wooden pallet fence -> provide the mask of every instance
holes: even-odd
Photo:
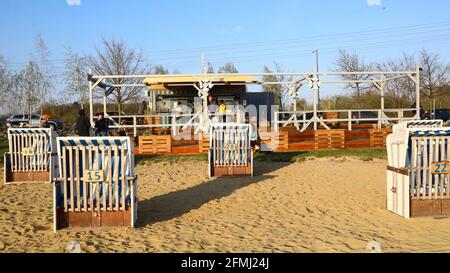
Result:
[[[171,135],[153,135],[149,136],[139,136],[139,154],[160,154],[171,153],[172,147],[172,142]]]
[[[288,132],[284,132],[280,131],[281,132],[260,132],[259,134],[261,141],[261,147],[263,151],[267,151],[284,152],[288,151],[289,145],[289,141]]]
[[[199,153],[208,153],[210,146],[210,135],[208,134],[200,134],[199,136],[198,134],[199,141],[198,139],[199,149]]]
[[[328,149],[341,149],[345,148],[345,130],[319,130],[314,132],[314,144],[315,150]]]
[[[335,120],[339,119],[339,113],[337,112],[327,112],[323,114],[323,119],[326,120]],[[336,126],[340,123],[337,121],[329,121],[325,122],[333,126]]]
[[[145,121],[147,125],[160,125],[160,117],[145,117]]]
[[[382,129],[375,129],[369,130],[370,140],[370,147],[379,147],[381,148],[386,147],[386,139],[388,135],[392,133],[392,129],[388,128],[384,128]]]

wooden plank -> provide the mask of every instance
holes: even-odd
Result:
[[[69,211],[75,211],[74,200],[74,181],[73,162],[73,147],[68,147],[69,155],[69,174],[70,192],[70,207]]]
[[[29,148],[28,146],[29,151],[32,150],[34,150],[34,144],[35,134],[28,134],[29,142]],[[33,156],[32,153],[28,153],[29,157],[30,166],[30,170],[31,172],[35,172],[34,155]],[[34,151],[34,153],[35,155],[36,151]]]
[[[82,211],[88,211],[88,196],[89,186],[84,179],[82,175],[83,183],[82,182],[83,187],[83,206]],[[83,174],[85,169],[86,171],[87,154],[86,147],[84,146],[81,147],[82,155],[82,168]]]
[[[28,139],[26,134],[22,134],[23,138],[22,154],[24,154],[24,171],[27,171],[28,173],[29,169],[28,157],[27,155],[23,153],[23,150],[28,147]]]
[[[429,185],[429,177],[428,172],[429,174],[428,162],[429,158],[428,145],[429,141],[428,139],[424,139],[423,148],[423,179],[422,198],[420,199],[426,199],[427,197],[427,189]]]
[[[445,179],[445,186],[446,192],[445,194],[446,198],[450,198],[450,188],[449,190],[450,184],[450,175],[447,175]],[[450,160],[450,137],[447,136],[446,139],[447,146],[446,153],[446,159],[449,160]]]
[[[416,198],[420,197],[420,191],[422,178],[421,180],[422,173],[421,175],[421,168],[420,164],[421,148],[420,149],[421,141],[417,138],[415,138],[415,144],[413,148],[415,149],[416,157],[416,169],[415,167],[416,173],[416,185],[415,187],[411,186],[411,188],[415,190],[415,193],[412,195]]]
[[[113,204],[112,183],[113,180],[112,175],[112,150],[110,146],[108,146],[108,175],[107,173],[108,181],[108,192],[109,202],[108,209],[111,211],[113,211]]]
[[[41,162],[40,158],[42,153],[42,145],[41,141],[42,133],[41,135],[40,133],[35,135],[35,142],[36,140],[35,147],[36,152],[35,157],[35,170],[38,172],[43,171],[41,168]]]
[[[119,178],[118,174],[119,170],[119,163],[118,150],[117,146],[114,146],[114,182],[115,200],[115,211],[118,211],[119,209],[119,193],[118,188]]]
[[[88,183],[89,187],[89,211],[94,211],[94,207],[93,184],[95,183],[90,183],[90,182]],[[93,164],[92,160],[93,150],[91,146],[88,146],[88,157],[87,166],[87,170],[92,170],[93,168]]]
[[[63,200],[64,207],[64,211],[67,212],[68,210],[67,203],[68,199],[67,190],[67,182],[68,184],[67,177],[67,153],[66,155],[67,148],[68,147],[64,146],[62,148],[62,161],[63,165],[62,167],[63,183],[62,181],[63,189],[63,194],[64,202]]]
[[[44,141],[44,152],[45,150],[44,157],[44,167],[45,171],[48,171],[48,165],[47,163],[49,159],[48,157],[49,155],[48,149],[47,148],[49,144],[49,141],[48,136],[45,136]]]
[[[96,195],[96,211],[99,212],[101,211],[101,205],[100,192],[100,188],[101,182],[95,182],[96,191],[95,189]],[[95,154],[94,161],[95,163],[93,168],[97,170],[100,169],[100,165],[99,151],[99,147],[94,147]]]
[[[121,155],[120,157],[122,162],[121,167],[121,209],[124,210],[125,210],[125,196],[126,194],[125,185],[126,169],[127,165],[126,167],[127,160],[125,147],[123,144],[120,149],[121,153]]]
[[[170,153],[171,151],[171,136],[169,135],[167,136],[140,136],[139,139],[139,152],[142,153],[158,154],[159,153]]]
[[[75,174],[75,183],[76,191],[75,189],[76,195],[76,210],[80,212],[81,210],[81,198],[80,187],[81,183],[80,178],[80,161],[79,154],[80,150],[78,146],[77,145],[74,149],[75,155],[75,170],[74,168]]]
[[[8,134],[9,148],[11,159],[11,170],[14,172],[18,171],[17,170],[17,163],[18,165],[16,158],[16,151],[15,146],[16,148],[15,134]]]
[[[433,159],[431,156],[433,150],[432,147],[431,139],[427,138],[425,141],[426,145],[425,146],[426,150],[424,154],[424,158],[426,158],[426,162],[425,162],[427,182],[425,188],[425,199],[431,199],[431,193],[430,195],[431,189],[431,167],[430,169],[431,162]]]
[[[446,176],[447,175],[440,175],[439,178],[439,190],[438,194],[440,199],[444,199],[445,182]],[[446,160],[445,147],[445,143],[446,139],[444,138],[440,138],[440,146],[439,144],[440,158],[442,160]]]
[[[107,199],[107,195],[105,191],[107,190],[107,182],[106,184],[107,176],[104,182],[103,180],[100,184],[99,182],[99,187],[101,184],[102,195],[101,193],[102,205],[101,211],[105,211],[107,210],[107,202],[106,204]],[[106,162],[105,146],[101,146],[100,149],[102,160],[102,168],[103,172],[107,171],[106,166]],[[100,190],[100,187],[99,188]]]
[[[442,139],[438,137],[434,137],[434,148],[433,152],[434,154],[433,158],[433,162],[435,162],[439,161],[439,153],[440,139]],[[434,198],[437,199],[438,199],[438,195],[440,187],[441,177],[441,175],[433,175],[434,183],[434,188],[433,186],[434,192]]]

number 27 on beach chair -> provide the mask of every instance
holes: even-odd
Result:
[[[4,184],[29,183],[51,183],[53,177],[56,171],[56,166],[55,141],[57,134],[50,128],[10,128],[8,131],[8,139],[9,151],[4,154]]]
[[[59,166],[59,172],[54,185],[54,230],[68,228],[128,226],[133,227],[137,219],[137,178],[134,174],[134,157],[132,143],[128,137],[59,137],[57,141],[57,146]]]

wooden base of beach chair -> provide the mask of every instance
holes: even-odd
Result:
[[[54,231],[63,229],[125,227],[134,227],[137,219],[137,177],[134,173],[134,163],[133,146],[128,137],[89,138],[85,137],[59,137],[57,140],[59,169],[58,176],[55,180],[53,192]]]
[[[9,162],[9,158],[5,153],[4,162],[5,162],[4,167],[4,184],[24,184],[28,183],[32,184],[37,183],[51,183],[51,172],[47,171],[29,171],[15,172],[11,171],[11,168]]]
[[[7,170],[5,172],[5,184],[10,184],[31,183],[51,183],[50,176],[50,172],[26,172],[14,173]]]
[[[411,200],[411,206],[410,211],[411,217],[450,217],[450,200],[446,199],[433,199],[429,200]]]
[[[211,174],[211,176],[215,177],[232,176],[252,176],[253,174],[252,167],[250,166],[237,166],[231,167],[225,166],[227,167],[212,167]]]
[[[132,227],[132,214],[133,212],[131,206],[127,206],[125,210],[117,211],[99,211],[76,212],[64,212],[64,208],[60,207],[56,208],[56,230],[68,229],[85,228],[92,228],[115,227]]]

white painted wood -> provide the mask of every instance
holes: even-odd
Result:
[[[130,207],[131,211],[131,221],[130,225],[134,227],[137,217],[137,180],[134,176],[134,157],[131,143],[129,138],[119,138],[84,138],[58,138],[57,142],[62,144],[57,146],[60,169],[58,180],[62,182],[59,185],[62,195],[64,210],[73,212],[88,211],[122,211],[126,209],[126,205],[127,199],[131,201]],[[80,174],[86,170],[98,170],[104,171],[104,181],[88,182]],[[83,143],[97,141],[96,144],[92,144],[84,145],[78,142],[82,140]],[[111,142],[112,146],[107,146],[102,142],[107,139]],[[116,145],[115,141],[119,140],[122,145]],[[54,199],[57,200],[56,189],[54,195]],[[79,189],[83,184],[83,192]],[[119,175],[119,169],[123,170]],[[56,208],[54,212],[56,217]]]
[[[9,128],[8,131],[9,157],[11,164],[10,172],[16,173],[25,172],[30,172],[34,173],[39,172],[50,172],[50,178],[46,181],[32,181],[35,182],[42,182],[49,183],[53,180],[56,168],[54,155],[55,149],[54,143],[56,139],[57,135],[51,128]],[[8,181],[7,183],[23,183],[26,181]]]
[[[424,121],[414,121],[394,126],[394,132],[387,137],[388,165],[395,168],[409,170],[409,175],[405,175],[388,170],[387,173],[387,209],[392,212],[402,216],[406,218],[410,218],[410,199],[424,199],[428,200],[446,198],[450,198],[448,175],[432,174],[431,168],[432,162],[444,161],[449,159],[450,151],[450,144],[449,127],[437,127],[443,123],[437,122],[434,124]],[[394,187],[398,190],[395,192],[391,191]],[[425,122],[421,126],[420,122]]]
[[[214,167],[244,167],[253,164],[250,141],[250,132],[251,128],[249,124],[225,123],[218,123],[216,124],[212,124],[209,130],[210,138],[210,148],[208,154],[209,163],[208,165],[210,178],[212,174],[211,171]]]

